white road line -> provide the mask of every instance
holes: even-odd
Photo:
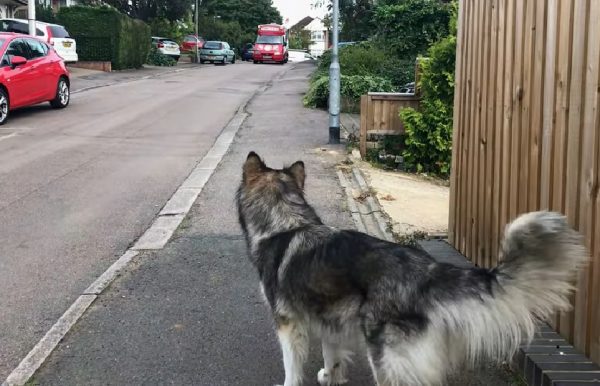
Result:
[[[21,362],[11,373],[3,383],[2,386],[24,385],[44,362],[65,335],[83,314],[85,311],[97,297],[97,295],[81,295],[59,319]]]
[[[0,136],[0,141],[4,140],[17,136],[17,133],[12,133],[4,136]]]

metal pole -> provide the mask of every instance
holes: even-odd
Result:
[[[28,0],[28,17],[29,31],[29,35],[34,36],[36,36],[36,21],[35,23],[36,17],[35,0]]]
[[[332,58],[329,73],[330,78],[329,87],[329,144],[340,144],[340,68],[338,56],[339,24],[339,0],[333,0],[333,17],[332,40]]]
[[[199,63],[199,57],[198,40],[199,38],[198,33],[199,25],[198,27],[199,21],[198,17],[199,13],[199,0],[196,0],[195,7],[195,35],[197,40],[195,45],[196,63]]]

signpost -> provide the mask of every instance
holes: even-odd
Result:
[[[29,31],[29,35],[34,36],[36,36],[36,17],[35,0],[28,0],[28,19]]]

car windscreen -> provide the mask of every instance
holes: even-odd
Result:
[[[50,25],[49,28],[51,32],[53,38],[70,38],[70,36],[66,29],[64,27],[56,25]]]
[[[256,43],[261,44],[283,44],[283,36],[260,35],[259,35],[257,38]]]
[[[209,42],[211,41],[204,43],[203,48],[203,49],[214,50],[218,50],[222,49],[222,43],[218,42]]]

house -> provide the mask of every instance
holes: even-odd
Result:
[[[309,47],[309,51],[313,56],[318,57],[322,55],[329,47],[329,32],[322,19],[317,17],[304,27],[304,30],[308,30],[310,33],[310,38],[311,42]]]
[[[15,18],[28,19],[28,0],[0,0],[0,18]],[[72,6],[77,4],[77,0],[39,0],[35,2],[46,7],[51,7],[56,12],[61,7],[65,7]]]
[[[0,0],[0,18],[15,17],[15,13],[21,8],[27,8],[27,0]]]

